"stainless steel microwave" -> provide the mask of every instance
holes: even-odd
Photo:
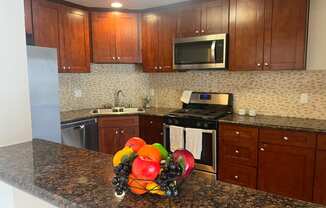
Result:
[[[217,34],[215,35],[211,35],[195,37],[176,39],[174,42],[173,58],[174,60],[174,69],[178,71],[190,70],[199,69],[227,69],[227,45],[228,41],[227,38],[227,34]]]

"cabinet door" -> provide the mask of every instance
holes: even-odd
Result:
[[[230,48],[229,58],[230,64],[230,70],[261,70],[263,66],[263,55],[264,33],[264,0],[230,0]]]
[[[176,24],[176,18],[175,20],[176,15],[175,11],[171,10],[166,10],[168,11],[164,11],[160,12],[159,17],[160,18],[159,23],[159,51],[158,55],[159,59],[159,71],[164,72],[169,72],[173,71],[173,40],[175,36]]]
[[[326,176],[325,178],[326,172],[326,151],[319,150],[317,151],[316,164],[315,177],[314,196],[314,202],[324,204],[326,204]]]
[[[216,0],[214,1],[210,1],[205,3],[204,2],[202,7],[201,28],[201,34],[206,35],[224,33],[228,33],[229,13],[229,0]]]
[[[32,37],[33,32],[32,21],[32,4],[31,0],[24,0],[24,4],[25,18],[25,30],[26,34]]]
[[[183,6],[178,9],[177,14],[177,37],[179,38],[186,37],[190,37],[198,35],[200,35],[201,27],[201,5],[199,4],[191,4],[189,5]]]
[[[61,72],[76,73],[81,73],[90,72],[90,58],[89,35],[89,23],[88,12],[67,7],[63,7],[61,10],[60,21],[60,43],[61,63],[62,65]]]
[[[49,2],[45,0],[33,0],[32,4],[33,10],[33,16],[34,36],[35,46],[54,48],[59,49],[59,21],[60,9],[59,5]],[[58,51],[60,55],[60,51],[58,50]]]
[[[158,70],[158,50],[159,46],[158,35],[158,27],[159,17],[157,14],[153,13],[145,13],[147,14],[143,14],[142,21],[142,55],[144,71],[147,72],[154,72]]]
[[[120,134],[119,149],[122,149],[128,140],[133,137],[139,137],[139,128],[138,126],[134,126],[132,127],[125,127],[120,129]]]
[[[274,145],[260,144],[259,158],[258,181],[258,189],[265,191],[303,200],[308,201],[312,200],[315,154],[315,150],[312,148],[303,148],[280,145]]]
[[[98,63],[112,63],[116,62],[116,37],[115,27],[116,29],[115,20],[115,16],[113,12],[92,12],[91,16],[92,32],[92,38],[93,62]]]
[[[120,136],[120,132],[118,128],[104,127],[100,127],[99,130],[99,148],[100,152],[108,154],[115,154],[120,148],[120,142],[119,140]]]
[[[140,62],[139,53],[140,55],[139,38],[139,15],[135,13],[116,13],[116,50],[117,62],[120,63],[138,63]]]
[[[139,123],[140,125],[140,136],[149,144],[158,143],[163,144],[163,121],[162,117],[152,116],[141,116],[140,119]]]
[[[265,29],[264,69],[271,70],[294,69],[305,69],[306,43],[307,15],[307,6],[308,8],[307,0],[269,0],[265,2]]]

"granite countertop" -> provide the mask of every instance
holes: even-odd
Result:
[[[225,123],[229,123],[247,125],[251,125],[261,127],[266,127],[286,129],[293,130],[297,130],[314,132],[321,133],[326,132],[326,120],[307,119],[301,118],[280,117],[278,116],[267,116],[259,115],[255,117],[243,116],[233,114],[220,119],[219,122]]]
[[[102,116],[110,116],[108,115],[103,115],[93,114],[90,112],[94,109],[83,109],[81,110],[77,110],[61,112],[61,123],[67,123],[85,119],[96,118]],[[126,115],[143,115],[162,116],[167,115],[167,114],[176,110],[178,109],[170,108],[148,108],[150,109],[146,109],[144,113],[132,114],[123,114]],[[113,116],[115,115],[110,115]]]
[[[196,172],[182,185],[179,197],[170,199],[163,197],[151,195],[139,196],[129,193],[123,198],[115,198],[114,191],[111,181],[113,176],[112,163],[111,164],[112,156],[58,144],[47,142],[43,140],[33,140],[32,142],[24,143],[7,147],[0,148],[0,180],[49,202],[54,205],[60,207],[74,208],[78,207],[87,208],[131,207],[135,208],[192,207],[248,208],[315,208],[323,206],[286,198],[263,192],[217,181],[212,175]]]

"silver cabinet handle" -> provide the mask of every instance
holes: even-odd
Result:
[[[236,135],[240,135],[240,132],[238,131],[235,132]]]
[[[206,30],[201,30],[202,33],[206,32],[204,31]]]
[[[126,132],[123,130],[121,130],[121,134],[124,134]]]
[[[116,129],[115,134],[118,135],[119,133],[118,129],[117,131]]]
[[[157,65],[156,67],[155,65],[154,69],[158,69]]]
[[[239,176],[238,177],[237,175],[233,177],[237,180],[239,179]]]
[[[120,57],[117,57],[118,60],[120,60]]]
[[[240,153],[239,150],[235,150],[235,153],[238,154]]]
[[[153,124],[153,121],[148,122],[151,124]]]
[[[265,149],[264,148],[260,148],[260,151],[265,151]]]
[[[260,67],[261,67],[261,63],[257,63],[257,66]]]
[[[283,137],[284,140],[287,141],[290,139],[287,137]]]
[[[199,34],[199,30],[196,30],[195,33],[198,34]]]
[[[160,71],[162,68],[160,65],[159,67]]]
[[[265,62],[264,64],[265,66],[269,66],[269,63]]]
[[[66,68],[67,67],[63,66],[63,70],[66,70]]]
[[[71,67],[69,65],[68,70],[71,70]]]
[[[113,57],[111,58],[114,60],[117,58]]]

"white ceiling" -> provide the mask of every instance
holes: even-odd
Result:
[[[181,2],[188,1],[189,0],[65,0],[67,1],[84,6],[89,7],[108,8],[110,7],[111,2],[119,2],[123,4],[123,9],[144,9],[162,6]]]

